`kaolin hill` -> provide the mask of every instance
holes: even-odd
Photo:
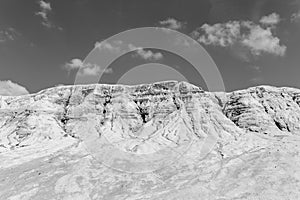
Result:
[[[185,82],[170,81],[135,86],[113,85],[90,85],[60,86],[44,90],[39,93],[16,97],[0,97],[0,176],[0,199],[119,199],[216,199],[221,200],[230,199],[263,199],[267,200],[300,199],[300,146],[300,90],[291,88],[279,88],[268,86],[260,86],[229,93],[214,93],[204,91],[200,88]]]

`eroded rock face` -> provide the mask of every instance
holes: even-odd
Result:
[[[94,85],[62,86],[48,89],[35,94],[16,97],[0,97],[0,195],[0,199],[137,199],[267,199],[300,199],[300,90],[289,88],[278,88],[267,86],[260,86],[230,93],[215,93],[205,92],[200,88],[184,82],[170,81],[138,86],[108,85]]]

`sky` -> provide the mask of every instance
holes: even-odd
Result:
[[[258,85],[288,86],[300,88],[300,39],[300,0],[152,0],[11,0],[0,0],[0,95],[20,95],[26,93],[34,93],[46,88],[58,85],[69,85],[79,83],[80,77],[85,77],[83,83],[112,83],[135,84],[152,82],[171,79],[188,81],[207,90],[215,83],[220,78],[211,78],[208,71],[213,71],[216,66],[222,78],[226,92]],[[199,53],[183,43],[177,50],[184,49],[189,53],[186,57],[169,51],[164,48],[152,48],[141,46],[132,42],[125,45],[129,51],[123,51],[124,41],[118,40],[107,42],[108,38],[128,30],[138,29],[144,27],[158,27],[182,33],[196,41],[203,49],[199,48]],[[190,54],[192,59],[201,59],[202,66],[207,70],[199,74],[193,63],[188,58]],[[120,55],[108,66],[103,66],[103,61],[109,57],[108,52]],[[152,35],[147,33],[141,36],[132,33],[131,37],[137,40],[149,41]],[[156,36],[151,42],[162,44],[165,40],[158,42],[160,37]],[[212,86],[213,90],[219,90]]]

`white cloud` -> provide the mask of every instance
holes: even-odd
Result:
[[[192,39],[187,39],[187,38],[182,36],[178,36],[175,40],[174,44],[177,45],[178,45],[184,48],[188,48],[198,43],[196,42],[198,41],[196,41]]]
[[[10,81],[11,80],[6,80],[8,81],[0,81],[0,95],[3,96],[16,96],[29,94],[29,93],[26,88]]]
[[[285,45],[280,44],[280,39],[274,35],[272,31],[274,27],[263,27],[250,21],[230,21],[226,23],[219,23],[212,25],[205,24],[199,28],[195,32],[194,30],[193,36],[202,44],[209,45],[234,48],[239,47],[237,48],[247,49],[252,55],[257,56],[266,53],[278,56],[282,56],[285,55],[286,49]]]
[[[273,13],[267,16],[263,16],[260,20],[259,22],[262,24],[267,25],[274,25],[278,24],[281,20],[279,15],[277,13]]]
[[[42,0],[40,0],[39,3],[41,9],[45,11],[51,11],[52,9],[50,3],[48,3]]]
[[[153,51],[149,50],[145,50],[144,48],[140,47],[136,47],[135,45],[131,44],[124,44],[122,41],[118,40],[116,41],[110,42],[110,43],[106,41],[98,42],[95,43],[95,48],[97,48],[100,50],[108,50],[109,52],[116,53],[125,53],[129,51],[136,51],[136,54],[134,54],[135,57],[138,56],[146,60],[150,60],[155,61],[159,60],[163,58],[163,54],[159,52],[155,53]]]
[[[260,25],[254,25],[252,24],[249,26],[250,32],[247,36],[247,37],[242,38],[241,43],[245,46],[249,48],[254,55],[260,55],[263,53],[267,53],[275,55],[282,56],[285,54],[286,50],[286,46],[282,45],[280,45],[280,39],[277,37],[273,36],[273,35],[270,28],[265,29],[259,26]]]
[[[225,47],[226,46],[233,45],[241,34],[241,24],[237,21],[231,21],[229,22],[224,24],[220,24],[220,23],[212,25],[205,24],[198,30],[204,31],[205,34],[200,36],[200,35],[201,34],[197,32],[196,34],[200,34],[199,35],[198,41],[207,45],[212,45]]]
[[[5,28],[7,29],[0,30],[0,43],[2,43],[8,41],[12,41],[16,39],[17,37],[21,35],[21,34],[17,32],[14,28],[10,27],[11,28]]]
[[[172,29],[174,30],[178,30],[183,28],[184,27],[184,23],[177,20],[173,18],[169,18],[167,19],[159,22],[159,23],[166,28]]]
[[[83,68],[84,65],[82,60],[77,58],[72,59],[69,63],[66,63],[65,68],[68,70],[74,70],[78,69]]]
[[[122,45],[122,41],[115,41],[112,43],[108,43],[107,41],[103,41],[101,42],[96,42],[95,44],[95,48],[97,48],[101,50],[102,49],[106,49],[112,52],[119,53],[121,52],[121,48],[120,45]]]
[[[137,54],[141,57],[146,60],[152,60],[156,61],[162,59],[163,57],[162,53],[159,52],[155,53],[150,50],[145,50],[141,48],[140,48],[138,49],[137,50]]]
[[[291,22],[299,22],[300,20],[300,10],[297,12],[292,14],[291,18]]]
[[[146,60],[150,60],[155,61],[161,60],[163,57],[162,53],[159,52],[155,53],[150,50],[144,50],[143,48],[139,47],[135,47],[134,45],[130,44],[128,46],[131,51],[136,51],[136,55],[135,53],[134,56],[138,56]]]
[[[68,71],[77,70],[79,70],[79,74],[81,75],[92,76],[96,76],[100,74],[101,72],[108,73],[112,73],[112,69],[111,68],[107,69],[102,69],[99,65],[95,64],[88,63],[84,63],[81,59],[76,58],[74,59],[73,59],[69,62],[64,65],[64,69]]]
[[[50,3],[48,3],[42,0],[40,0],[38,3],[40,7],[40,11],[35,13],[36,15],[41,17],[42,19],[42,25],[46,26],[47,28],[51,28],[52,26],[52,25],[48,18],[48,13],[51,12],[52,9]]]
[[[50,2],[46,2],[42,0],[38,1],[38,2],[40,9],[40,11],[36,12],[35,15],[39,16],[43,19],[42,20],[41,24],[46,27],[49,28],[57,28],[59,30],[63,30],[62,27],[55,26],[49,19],[49,13],[51,13],[52,9]]]

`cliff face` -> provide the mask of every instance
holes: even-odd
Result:
[[[105,85],[62,86],[45,90],[35,94],[16,97],[0,97],[0,180],[0,199],[154,199],[281,199],[300,199],[300,90],[289,88],[278,88],[267,86],[260,86],[230,93],[210,93],[188,83],[171,81],[139,86]]]

